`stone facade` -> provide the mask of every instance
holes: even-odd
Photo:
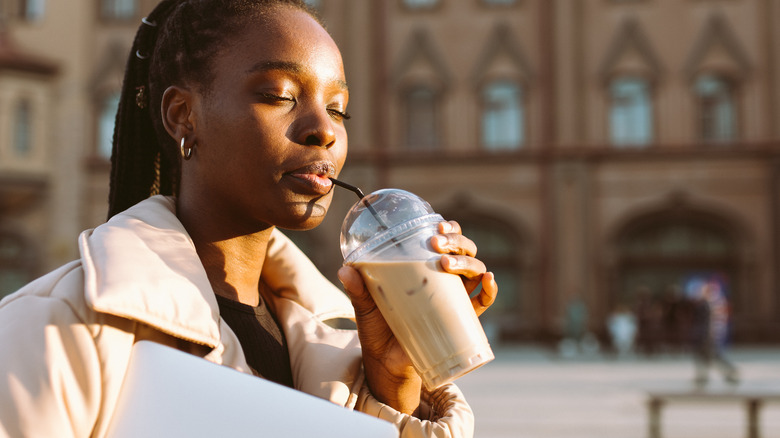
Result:
[[[566,308],[580,298],[588,308],[588,329],[602,336],[607,316],[621,304],[636,306],[645,294],[658,298],[683,294],[693,276],[722,279],[731,300],[734,338],[743,341],[780,340],[780,79],[780,14],[780,0],[321,0],[316,3],[331,34],[342,49],[350,91],[350,156],[341,177],[367,192],[384,187],[403,188],[424,197],[439,212],[460,222],[479,245],[481,258],[499,275],[500,301],[483,317],[487,327],[503,340],[556,339],[567,331]],[[135,27],[155,1],[141,0],[127,19],[106,19],[93,1],[45,1],[46,9],[38,20],[24,20],[9,5],[4,13],[4,36],[25,51],[57,65],[57,73],[46,76],[0,68],[0,161],[0,230],[33,248],[35,256],[24,272],[34,276],[76,256],[75,234],[104,220],[108,182],[108,160],[99,153],[100,111],[107,97],[118,90]],[[35,121],[45,164],[34,170],[8,160],[11,96],[29,79],[38,84],[34,94],[44,101]],[[308,233],[290,233],[332,279],[341,261],[337,240],[340,222],[356,197],[338,192],[331,213],[321,227]]]

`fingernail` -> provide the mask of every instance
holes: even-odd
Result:
[[[453,269],[453,268],[457,267],[458,261],[459,260],[455,257],[447,255],[443,255],[442,258],[447,260],[446,264],[449,269]]]
[[[436,235],[431,239],[434,239],[436,244],[440,247],[442,247],[446,244],[447,240],[445,236],[440,235]]]

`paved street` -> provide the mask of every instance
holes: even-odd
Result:
[[[476,438],[647,438],[646,390],[655,389],[679,389],[692,388],[693,367],[690,357],[685,355],[663,355],[650,359],[631,357],[618,360],[597,355],[572,359],[562,359],[543,349],[532,347],[505,347],[495,349],[496,360],[460,379],[458,383],[472,406],[477,417]],[[743,405],[729,402],[704,404],[699,403],[672,403],[664,407],[662,414],[662,438],[742,438],[746,436],[746,411]],[[780,391],[780,348],[775,349],[742,347],[729,350],[729,356],[739,368],[741,381],[737,389],[744,392],[753,389]],[[769,403],[762,408],[760,419],[762,438],[780,438],[780,403]],[[709,388],[730,390],[714,369]]]

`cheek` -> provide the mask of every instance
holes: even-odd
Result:
[[[345,128],[341,137],[340,135],[337,145],[338,150],[334,152],[334,157],[337,161],[336,164],[339,169],[341,169],[345,163],[348,152],[348,138],[347,133]]]
[[[215,156],[213,158],[217,161],[228,161],[239,168],[243,167],[249,172],[256,166],[268,167],[278,162],[279,151],[280,137],[279,133],[282,128],[268,121],[257,118],[254,113],[246,114],[237,114],[232,117],[226,113],[214,117],[210,122],[207,131],[207,140]]]
[[[209,149],[209,153],[213,155],[214,160],[220,161],[229,158],[220,155],[232,150],[237,142],[241,132],[240,127],[235,117],[231,117],[227,111],[220,111],[219,108],[215,108],[210,111],[204,112],[201,122],[196,129],[197,141],[204,147]]]

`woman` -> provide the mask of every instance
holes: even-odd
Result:
[[[352,302],[318,273],[309,260],[275,228],[310,229],[321,223],[332,198],[330,177],[338,174],[346,159],[347,137],[344,125],[348,95],[340,54],[332,39],[305,6],[297,1],[180,0],[162,2],[141,24],[129,59],[117,121],[112,168],[109,222],[80,236],[81,258],[41,278],[5,299],[0,306],[0,342],[3,346],[0,423],[9,436],[105,436],[134,341],[152,340],[394,422],[405,436],[472,436],[473,414],[453,384],[430,393],[421,390],[420,380],[366,291],[359,273],[346,266],[338,274]],[[481,284],[482,290],[472,301],[478,313],[487,309],[498,291],[492,276],[474,256],[476,249],[454,223],[442,223],[431,244],[442,254],[442,268],[465,277],[469,291]],[[358,331],[332,329],[324,322],[336,317],[355,317]]]

